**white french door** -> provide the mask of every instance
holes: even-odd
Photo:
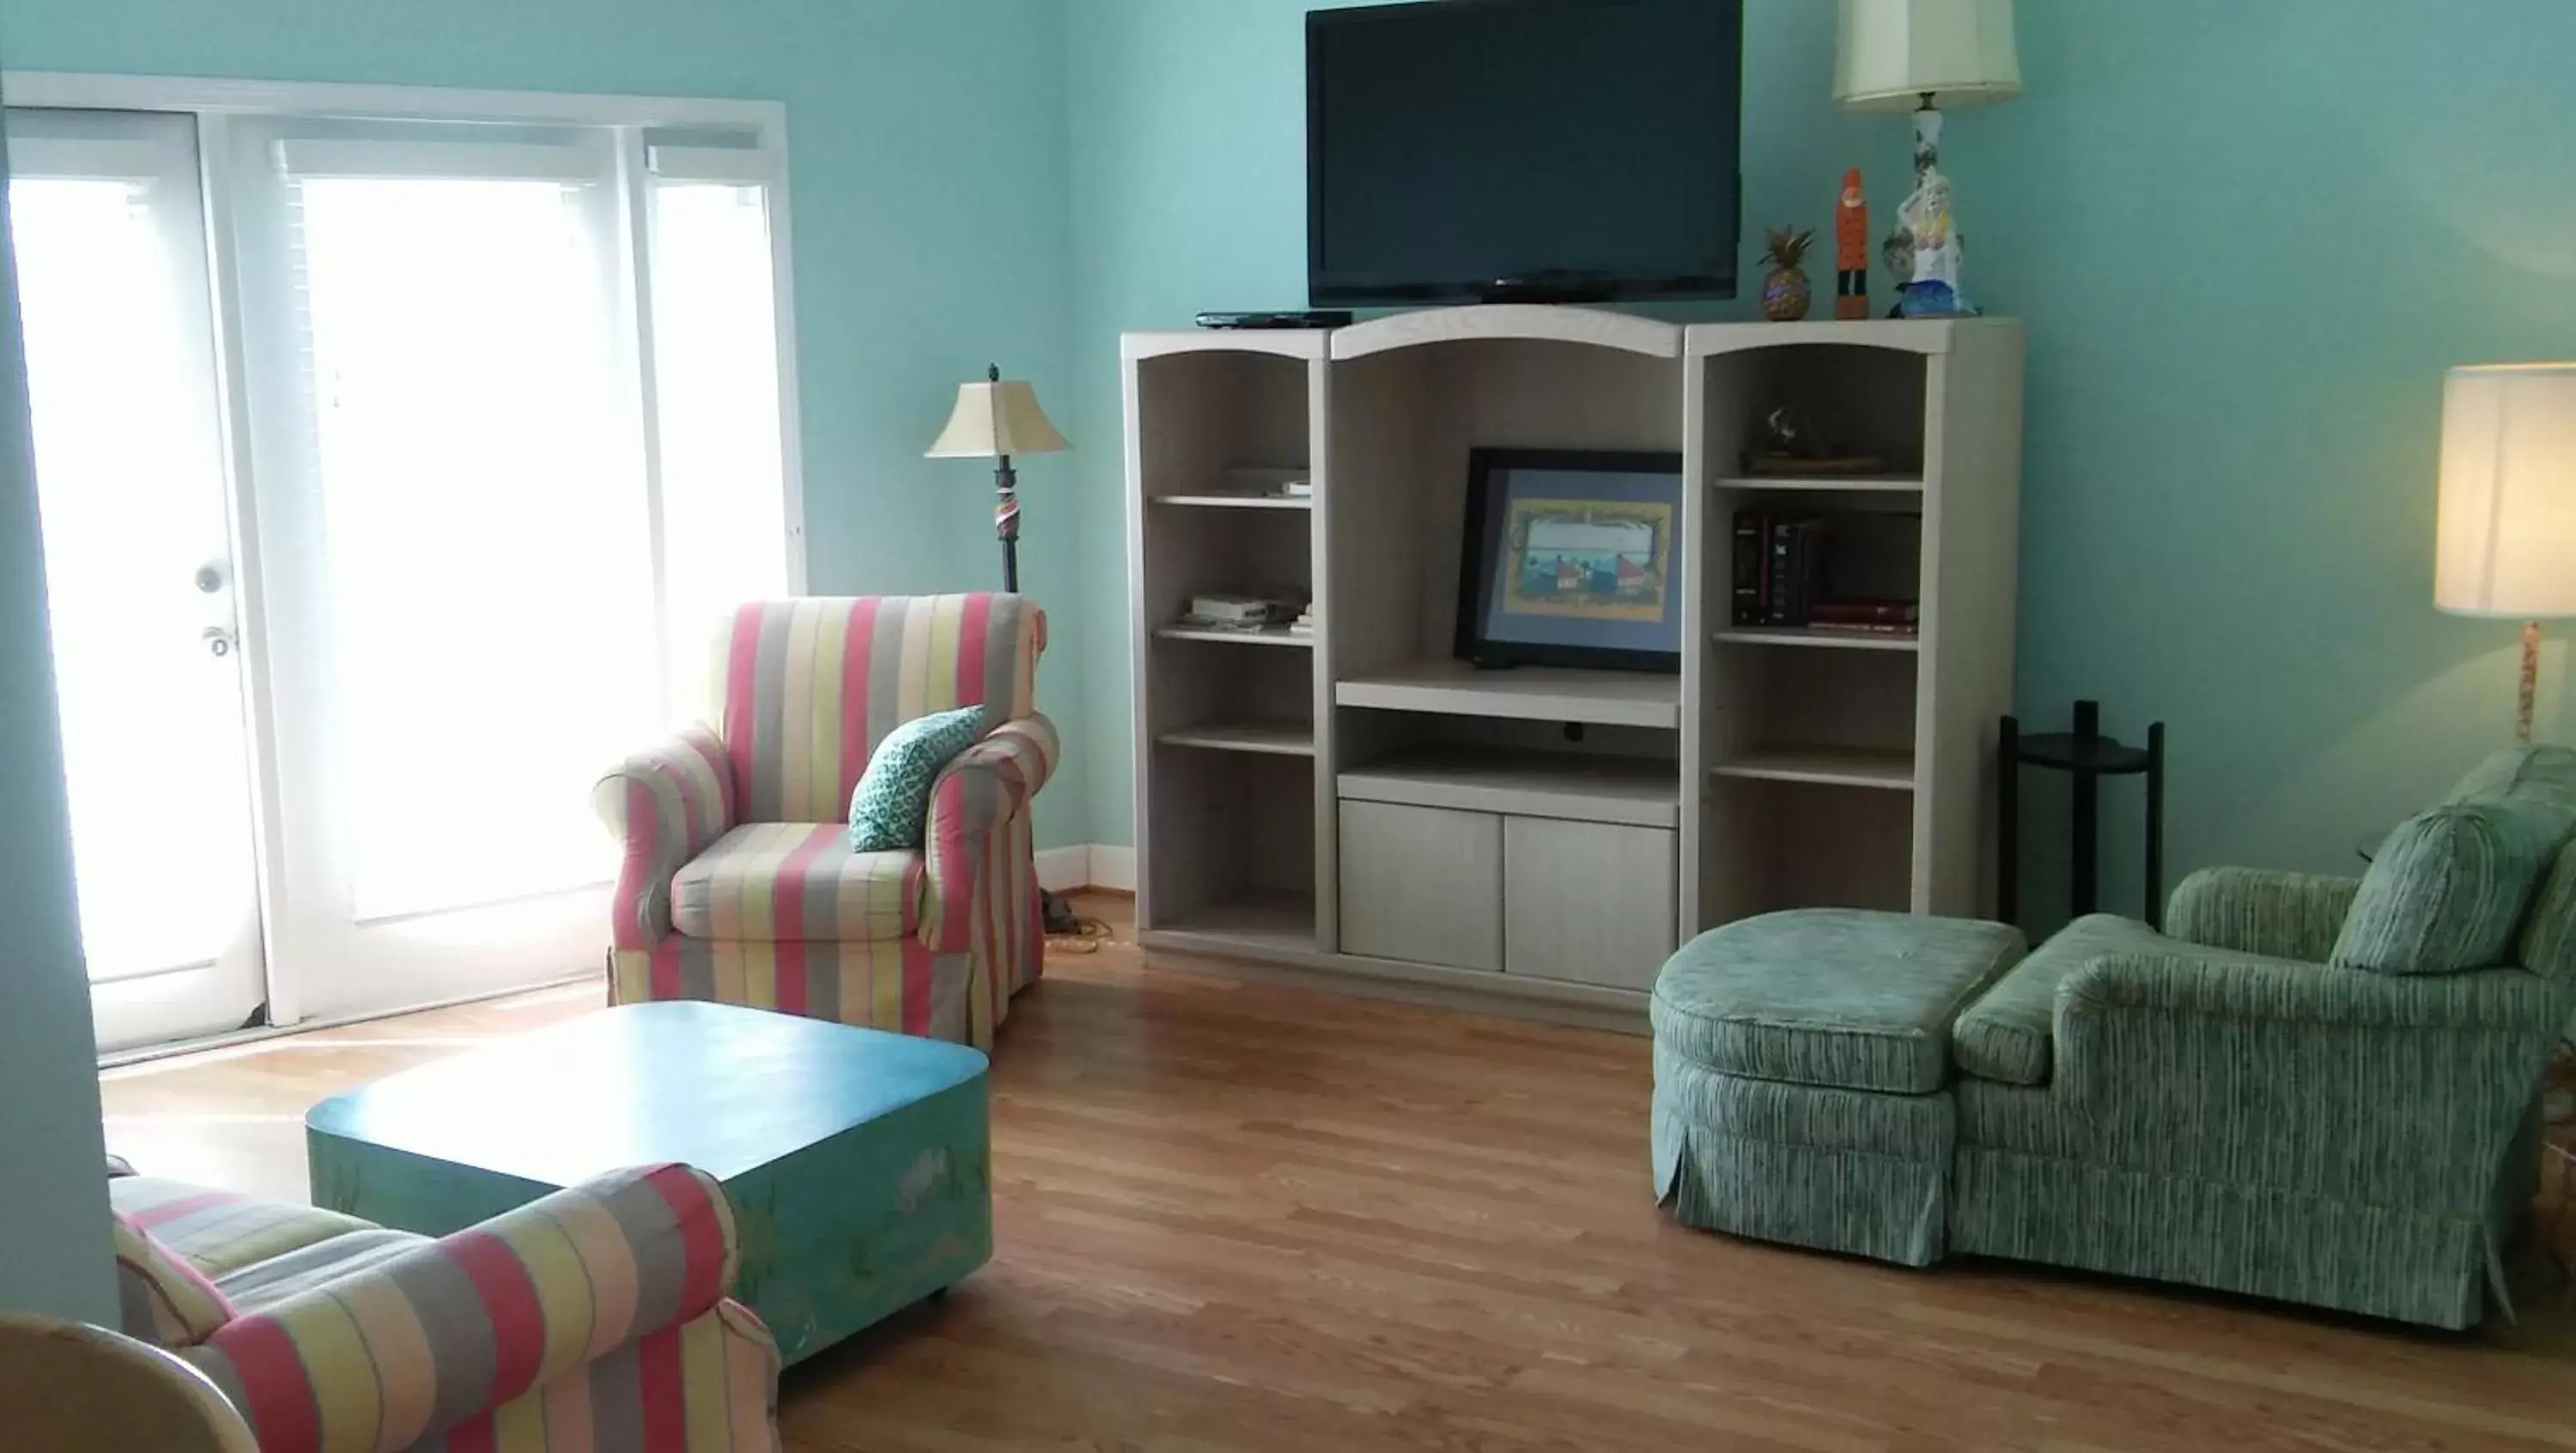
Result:
[[[659,645],[617,149],[597,133],[504,127],[279,122],[233,125],[252,424],[262,483],[284,838],[279,957],[302,966],[295,1008],[309,1015],[468,993],[573,971],[598,958],[613,864],[583,786],[659,723]]]
[[[111,1049],[247,1026],[382,1012],[576,975],[600,964],[616,851],[588,804],[603,769],[702,704],[708,617],[802,583],[775,106],[11,76],[20,97],[81,94],[79,105],[9,111],[14,212],[80,890],[102,1044]]]
[[[100,1042],[108,1048],[243,1027],[265,999],[232,538],[196,133],[189,117],[130,113],[13,110],[8,117],[10,187],[80,911]]]

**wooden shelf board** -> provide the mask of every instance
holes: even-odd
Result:
[[[1154,496],[1152,502],[1159,505],[1182,507],[1312,511],[1312,497],[1295,497],[1207,492]]]
[[[1489,748],[1427,747],[1409,750],[1338,774],[1337,794],[1341,799],[1665,828],[1678,826],[1680,767],[1673,761]]]
[[[1915,759],[1912,752],[1825,747],[1754,751],[1714,768],[1719,777],[1904,791],[1915,789]]]
[[[1529,667],[1485,671],[1455,660],[1425,660],[1367,673],[1335,684],[1335,701],[1341,706],[1516,719],[1678,729],[1680,719],[1680,677],[1636,672]]]
[[[1859,476],[1738,476],[1717,479],[1714,484],[1723,488],[1747,490],[1861,493],[1922,492],[1926,486],[1920,476],[1863,475]]]
[[[1215,750],[1274,755],[1312,757],[1316,751],[1312,724],[1300,722],[1231,721],[1207,723],[1161,733],[1156,739],[1160,744]]]
[[[1284,627],[1269,627],[1256,630],[1232,630],[1171,624],[1158,628],[1155,634],[1162,639],[1248,645],[1312,649],[1314,638],[1313,633],[1297,634]]]
[[[1920,651],[1920,635],[1904,635],[1811,628],[1733,627],[1719,630],[1714,637],[1720,643],[1915,653]]]
[[[1316,947],[1314,899],[1309,894],[1275,890],[1252,890],[1160,922],[1155,928],[1167,934],[1184,934],[1207,940],[1221,940],[1251,949],[1272,952],[1313,952]]]

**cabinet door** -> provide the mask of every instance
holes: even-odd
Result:
[[[1491,971],[1503,968],[1502,937],[1503,819],[1489,814],[1344,800],[1340,805],[1340,943],[1344,953]]]
[[[1505,819],[1505,941],[1508,973],[1625,989],[1648,990],[1674,947],[1677,880],[1675,834],[1670,830],[1515,817]]]

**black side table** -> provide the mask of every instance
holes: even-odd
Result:
[[[2146,916],[2150,926],[2161,930],[2164,774],[2164,723],[2151,723],[2143,750],[2100,735],[2098,702],[2076,702],[2073,733],[2023,736],[2016,717],[2002,719],[1999,749],[1998,910],[2003,921],[2019,923],[2018,843],[2019,775],[2024,764],[2072,774],[2070,891],[2072,916],[2079,917],[2098,911],[2098,872],[2099,780],[2106,776],[2145,775],[2146,796],[2144,883]]]

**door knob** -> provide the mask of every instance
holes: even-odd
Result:
[[[227,581],[227,572],[223,561],[211,561],[199,567],[194,576],[195,587],[202,593],[210,595],[219,593],[225,588]]]

